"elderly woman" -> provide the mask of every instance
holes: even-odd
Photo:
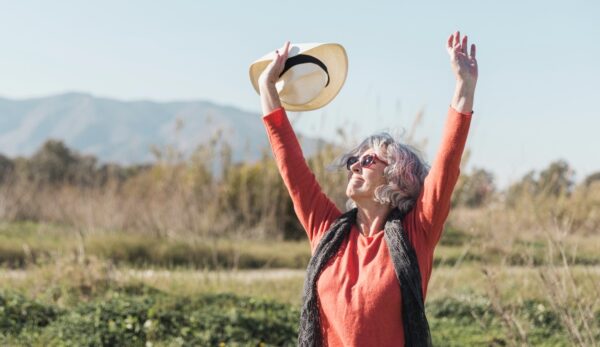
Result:
[[[307,271],[299,330],[299,346],[428,346],[432,343],[423,305],[431,272],[434,249],[440,237],[449,211],[451,194],[459,176],[459,166],[468,133],[478,72],[474,44],[468,49],[466,36],[461,39],[458,31],[448,38],[447,45],[452,70],[456,78],[456,87],[449,109],[442,141],[431,170],[410,147],[398,142],[386,134],[371,136],[343,157],[342,164],[348,171],[346,194],[354,207],[343,214],[324,194],[305,161],[299,144],[280,101],[275,85],[283,69],[288,53],[288,41],[260,76],[259,85],[264,122],[280,173],[293,201],[295,211],[310,240],[312,255]]]

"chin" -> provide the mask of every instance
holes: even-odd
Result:
[[[347,198],[352,199],[356,198],[356,197],[360,196],[359,192],[357,192],[354,188],[350,187],[349,186],[346,190],[346,194],[345,194]]]
[[[346,195],[347,197],[352,199],[360,197],[366,195],[365,191],[362,189],[360,189],[364,187],[357,187],[353,185],[349,184],[346,189]]]
[[[346,191],[346,197],[355,201],[367,198],[373,198],[373,194],[371,193],[350,189]]]

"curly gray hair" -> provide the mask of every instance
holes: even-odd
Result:
[[[352,156],[360,156],[370,148],[381,158],[390,164],[384,170],[384,175],[388,183],[376,188],[374,200],[382,204],[391,204],[392,207],[398,208],[401,212],[406,213],[412,209],[422,189],[425,178],[429,171],[429,167],[424,161],[419,151],[411,146],[397,141],[388,133],[384,132],[370,136],[357,146],[339,158],[335,166],[339,168],[345,168],[348,158]],[[346,204],[349,209],[357,206],[350,198]]]

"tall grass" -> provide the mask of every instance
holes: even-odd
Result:
[[[462,244],[463,253],[455,261],[456,271],[467,277],[468,290],[475,290],[489,300],[489,308],[498,317],[509,344],[514,346],[531,345],[535,339],[535,321],[530,321],[530,315],[523,316],[521,309],[523,304],[535,299],[542,299],[546,304],[539,304],[536,313],[541,321],[551,319],[571,346],[596,346],[600,336],[600,301],[598,297],[600,286],[598,254],[600,247],[600,236],[598,232],[598,214],[600,203],[600,190],[598,185],[582,185],[570,190],[551,195],[544,191],[535,193],[527,189],[499,194],[489,204],[474,208],[456,207],[449,220],[451,235],[460,241],[454,245]],[[477,260],[470,265],[464,261],[470,257]],[[440,279],[434,280],[433,286],[439,286]],[[545,312],[552,312],[552,316],[547,316]],[[470,276],[465,270],[470,267]],[[445,246],[442,238],[442,252]],[[507,199],[509,193],[514,195]]]
[[[188,159],[183,159],[168,148],[156,154],[158,159],[154,164],[142,170],[138,170],[124,178],[119,175],[99,176],[100,169],[69,174],[78,177],[89,175],[90,177],[76,181],[53,176],[52,180],[44,176],[36,176],[38,166],[45,168],[55,163],[35,166],[33,161],[45,156],[37,155],[29,159],[30,163],[5,172],[0,187],[0,219],[6,221],[40,221],[73,227],[80,238],[94,232],[106,230],[122,230],[160,237],[198,235],[208,238],[240,236],[256,239],[300,239],[304,236],[294,216],[290,198],[284,188],[273,160],[265,153],[262,160],[254,163],[233,164],[227,158],[228,145],[217,141],[201,147]],[[342,176],[328,173],[323,169],[338,153],[335,147],[327,145],[309,160],[318,178],[322,180],[326,191],[332,195],[336,201],[341,202]],[[219,172],[214,172],[214,166],[220,167]]]
[[[61,175],[38,175],[30,170],[53,166],[56,158],[44,161],[44,155],[18,160],[0,175],[0,263],[5,269],[25,269],[23,277],[5,278],[0,281],[4,287],[15,288],[63,307],[98,298],[127,282],[137,282],[183,295],[224,291],[270,297],[297,305],[302,282],[301,276],[277,280],[262,278],[252,282],[222,274],[224,270],[289,268],[304,269],[310,256],[309,248],[273,161],[267,152],[258,162],[234,164],[227,144],[218,135],[212,142],[199,148],[193,156],[186,159],[171,149],[156,152],[157,162],[142,168],[91,168],[71,154],[66,162],[76,171]],[[449,336],[454,336],[464,322],[479,339],[487,328],[508,345],[531,345],[558,333],[557,345],[595,346],[600,338],[600,233],[600,180],[589,180],[577,185],[569,181],[564,163],[558,163],[538,175],[530,174],[504,191],[494,190],[489,174],[481,171],[464,174],[455,192],[454,207],[435,255],[435,265],[428,295],[428,306],[440,327],[446,324],[445,317],[454,316]],[[341,209],[344,205],[345,174],[326,171],[327,166],[342,152],[337,146],[324,145],[308,161],[323,189]],[[140,276],[142,268],[157,272],[170,269],[164,276]],[[493,346],[496,342],[487,339],[482,343]],[[211,165],[219,162],[217,173]]]

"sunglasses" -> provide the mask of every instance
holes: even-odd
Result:
[[[375,164],[376,160],[386,165],[387,167],[388,163],[387,162],[381,159],[375,154],[367,154],[360,158],[357,156],[352,156],[348,158],[346,162],[346,166],[347,170],[351,170],[352,165],[358,162],[362,168],[368,168]]]

